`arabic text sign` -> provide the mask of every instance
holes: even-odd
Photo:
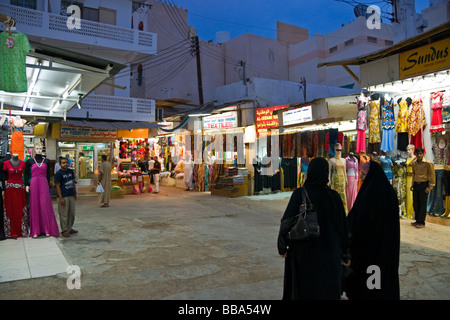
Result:
[[[280,105],[278,106],[269,107],[261,108],[257,108],[255,112],[255,121],[256,127],[257,137],[270,135],[270,130],[267,129],[275,128],[279,128],[278,119],[278,115],[273,113],[274,111],[282,109],[289,107],[289,105]]]

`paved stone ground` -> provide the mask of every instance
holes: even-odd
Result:
[[[122,199],[113,199],[110,208],[100,208],[95,197],[82,197],[77,202],[78,210],[74,228],[80,232],[68,238],[59,238],[58,243],[69,262],[81,268],[81,290],[69,290],[66,285],[68,274],[9,282],[0,284],[0,299],[92,299],[217,300],[277,300],[281,299],[284,261],[277,254],[276,241],[280,219],[288,202],[290,192],[233,199],[213,196],[208,193],[187,192],[173,187],[161,187],[160,194],[129,195]],[[430,223],[423,229],[415,229],[409,225],[411,221],[403,220],[401,224],[402,238],[400,264],[401,298],[405,300],[441,300],[450,299],[450,256],[449,227]]]

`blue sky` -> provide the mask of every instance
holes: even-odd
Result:
[[[188,10],[188,23],[197,29],[201,40],[215,40],[216,31],[230,31],[230,39],[245,33],[250,33],[276,39],[276,20],[292,24],[308,29],[311,37],[314,33],[329,33],[350,22],[355,19],[352,5],[333,0],[170,0],[169,2]],[[416,0],[416,9],[418,13],[429,6],[429,0]],[[360,1],[364,3],[373,3],[381,1]]]

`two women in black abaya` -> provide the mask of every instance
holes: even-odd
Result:
[[[399,299],[399,281],[398,274],[400,235],[399,228],[398,199],[379,163],[371,161],[369,170],[365,178],[352,209],[347,217],[339,194],[328,187],[328,162],[322,158],[314,158],[309,165],[306,182],[303,187],[307,190],[309,197],[317,212],[321,233],[319,238],[303,241],[289,241],[286,236],[290,229],[281,223],[278,239],[278,253],[285,258],[285,266],[283,299],[316,299],[321,300],[340,299],[343,289],[350,300],[385,299]],[[302,188],[298,188],[293,193],[283,216],[282,220],[297,215],[302,201]],[[369,277],[375,278],[373,271],[368,272],[368,268],[373,265],[377,266],[380,274],[380,289],[375,288],[371,289],[367,285]],[[347,279],[344,289],[342,285],[342,265],[350,257],[353,274]]]

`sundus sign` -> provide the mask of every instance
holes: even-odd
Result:
[[[450,68],[449,43],[449,39],[445,39],[440,41],[439,41],[399,54],[399,71],[400,79],[404,79],[416,76],[418,76]]]

